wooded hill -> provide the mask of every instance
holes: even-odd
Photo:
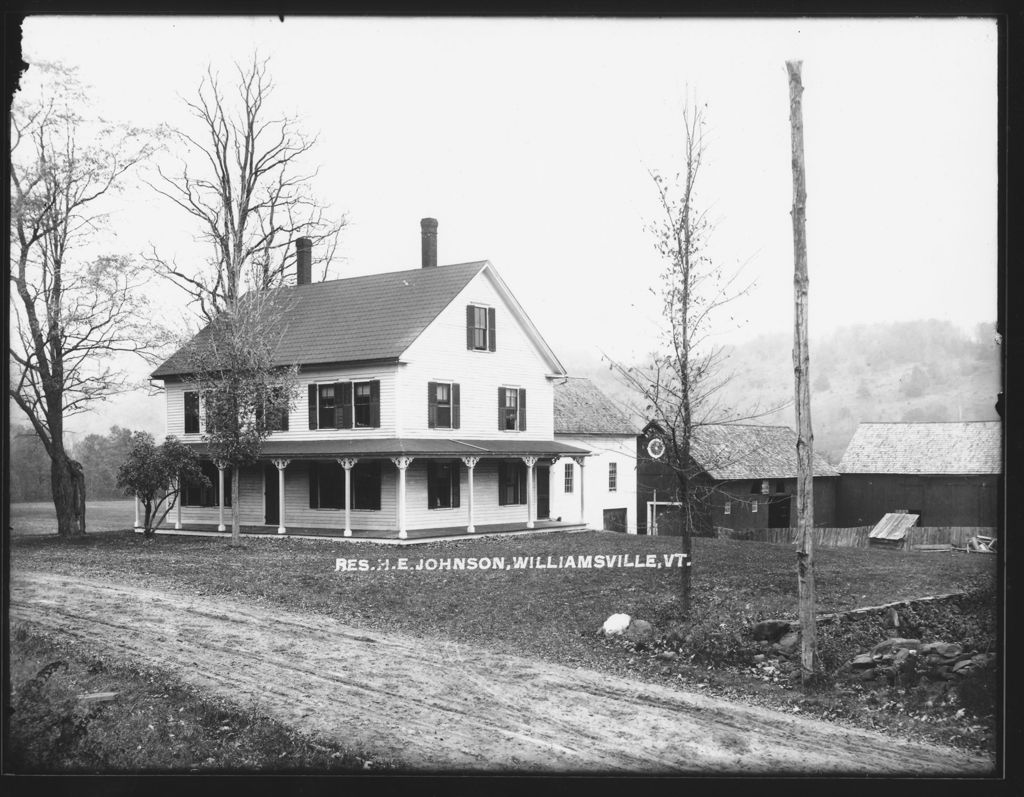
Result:
[[[994,406],[1001,387],[1001,351],[996,339],[994,324],[981,324],[969,333],[949,322],[935,319],[845,327],[811,340],[812,418],[816,451],[836,465],[859,422],[913,422],[999,419]],[[747,342],[726,348],[723,370],[733,376],[722,392],[722,404],[736,408],[741,415],[785,405],[781,409],[744,422],[795,426],[793,399],[792,337],[788,334],[761,335]],[[591,377],[601,389],[625,408],[631,406],[629,394],[608,369],[595,361],[576,370],[569,364],[572,374]],[[639,429],[644,422],[633,407]]]

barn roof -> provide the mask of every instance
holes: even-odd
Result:
[[[691,445],[691,457],[715,480],[793,478],[797,477],[796,433],[788,427],[739,424],[716,424],[696,427]],[[813,456],[814,476],[839,476],[838,471],[819,455]]]
[[[847,447],[839,467],[841,473],[900,474],[997,474],[1002,472],[1001,422],[995,421],[975,421],[970,422],[902,423],[860,423]]]
[[[554,431],[558,434],[591,434],[636,435],[637,431],[634,425],[627,420],[621,412],[588,378],[570,377],[562,381],[556,381],[554,389]]]
[[[288,308],[287,326],[275,354],[277,363],[305,365],[396,360],[475,276],[490,265],[487,260],[468,263],[384,273],[278,288]],[[183,347],[152,373],[154,379],[181,375],[187,370]],[[192,341],[201,341],[204,329]]]

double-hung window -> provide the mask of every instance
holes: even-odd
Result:
[[[504,431],[526,431],[526,390],[519,388],[499,387],[498,392],[498,429]]]
[[[428,475],[428,509],[453,508],[460,506],[460,472],[458,460],[428,460],[427,467]]]
[[[564,493],[572,493],[574,490],[574,467],[572,463],[566,463],[564,467]]]
[[[186,391],[184,394],[184,432],[187,434],[200,432],[200,406],[199,393],[196,391]]]
[[[521,461],[499,461],[499,505],[526,504],[526,489],[527,471],[525,463]]]
[[[458,429],[460,425],[460,387],[459,383],[439,382],[428,382],[428,428],[443,428]]]
[[[478,351],[496,351],[496,332],[495,328],[496,314],[494,308],[470,304],[467,308],[467,349]]]
[[[344,509],[345,474],[340,464],[336,462],[312,462],[310,466],[309,497],[309,506],[313,509]],[[379,510],[381,491],[381,469],[379,460],[358,461],[351,473],[351,499],[350,508],[357,510]]]
[[[608,492],[617,492],[617,462],[610,462],[608,469]]]
[[[308,390],[309,430],[325,429],[380,428],[380,383],[378,379],[354,382],[349,381],[332,383],[309,384]]]

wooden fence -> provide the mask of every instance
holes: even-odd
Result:
[[[996,537],[996,529],[989,527],[915,527],[910,529],[902,547],[912,549],[921,545],[950,544],[956,547],[965,547],[969,539],[976,535]],[[869,543],[868,538],[873,526],[843,528],[821,527],[813,529],[814,545],[825,548],[844,547],[867,548]],[[795,544],[797,536],[797,528],[728,529],[716,526],[716,536],[721,539],[747,540],[783,544]]]

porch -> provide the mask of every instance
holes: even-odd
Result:
[[[550,465],[565,457],[582,468],[589,451],[556,441],[377,439],[284,441],[271,439],[265,443],[260,464],[240,469],[238,514],[244,533],[385,540],[446,539],[570,527],[584,528],[584,498],[581,484],[578,509],[570,510],[568,518],[549,514]],[[232,511],[227,494],[226,463],[213,461],[217,469],[209,475],[212,486],[198,504],[191,496],[172,511],[165,526],[187,533],[226,533]],[[199,454],[210,463],[203,446],[192,444]]]
[[[241,524],[240,529],[241,535],[259,537],[339,540],[357,542],[364,541],[397,545],[412,545],[444,540],[473,539],[483,537],[506,536],[517,536],[560,531],[586,531],[586,525],[579,522],[564,522],[552,520],[536,520],[532,528],[527,528],[525,523],[498,523],[477,525],[472,534],[468,534],[466,526],[456,526],[422,529],[407,529],[405,538],[400,538],[399,530],[352,529],[348,535],[343,528],[302,527],[288,526],[283,534],[275,526]],[[155,533],[192,536],[230,537],[230,527],[223,531],[218,530],[217,524],[185,523],[178,528],[172,523],[164,523]]]

